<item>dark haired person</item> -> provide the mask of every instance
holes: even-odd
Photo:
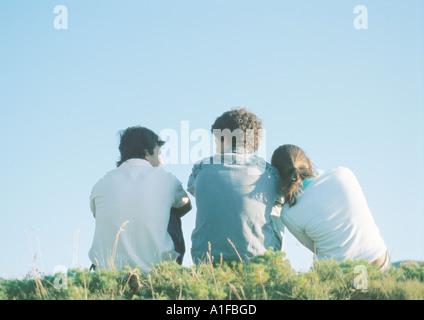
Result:
[[[95,233],[89,256],[94,265],[101,268],[120,267],[127,265],[132,267],[139,266],[144,270],[149,271],[153,265],[168,260],[177,260],[180,264],[185,248],[181,248],[182,234],[179,218],[192,209],[190,201],[179,180],[174,176],[161,168],[160,148],[164,143],[152,130],[139,126],[133,126],[121,132],[120,143],[119,147],[121,158],[117,163],[117,168],[109,172],[93,187],[90,198],[91,210],[96,220]],[[173,241],[174,237],[179,238],[179,243]]]
[[[191,253],[194,262],[204,261],[210,254],[214,264],[223,261],[242,261],[248,263],[251,258],[266,251],[270,248],[281,251],[283,244],[283,226],[279,225],[280,232],[276,232],[277,228],[273,223],[281,223],[279,218],[275,219],[274,216],[279,216],[281,208],[274,202],[281,201],[280,180],[277,170],[253,153],[258,149],[262,126],[261,120],[254,114],[243,108],[238,108],[221,114],[212,126],[212,131],[215,137],[217,149],[215,155],[205,159],[194,165],[188,183],[188,191],[195,196],[197,211],[195,228],[192,234],[192,244]]]
[[[358,181],[352,171],[344,167],[338,167],[324,172],[314,168],[310,160],[301,148],[293,145],[282,145],[273,152],[271,164],[279,170],[282,181],[281,187],[284,197],[284,202],[281,214],[283,222],[291,233],[304,245],[313,252],[318,259],[326,260],[334,259],[340,262],[348,260],[364,260],[379,266],[381,270],[386,270],[390,265],[390,261],[385,244],[376,225]]]

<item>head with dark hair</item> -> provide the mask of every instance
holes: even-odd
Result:
[[[156,147],[161,147],[165,142],[161,140],[158,135],[151,130],[147,128],[139,126],[133,126],[121,131],[120,132],[120,141],[119,148],[121,159],[115,164],[119,166],[124,162],[130,159],[136,158],[141,159],[145,159],[153,155]]]
[[[225,112],[219,117],[215,121],[211,129],[217,140],[219,142],[223,145],[226,138],[230,138],[232,147],[241,147],[252,153],[258,150],[260,140],[262,136],[262,121],[254,114],[243,108],[233,108],[232,110]]]
[[[297,201],[296,196],[300,195],[300,189],[303,184],[303,180],[314,176],[312,163],[302,149],[294,145],[287,144],[279,147],[273,153],[271,160],[271,164],[278,169],[282,180],[282,190],[285,203],[288,203],[290,207],[295,205]]]

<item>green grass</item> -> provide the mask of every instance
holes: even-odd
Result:
[[[22,280],[12,279],[8,280],[0,279],[0,299],[39,299],[43,300],[68,299],[76,300],[93,299],[143,299],[202,300],[206,299],[227,300],[235,300],[258,299],[262,300],[301,299],[317,300],[360,299],[391,299],[424,300],[424,266],[414,263],[405,263],[386,272],[380,272],[374,267],[362,261],[348,262],[340,264],[334,261],[325,262],[317,261],[309,272],[297,273],[292,269],[288,260],[284,258],[284,253],[267,252],[262,255],[254,258],[250,264],[234,263],[215,265],[207,262],[187,268],[173,263],[165,263],[155,266],[149,274],[129,267],[120,269],[90,271],[86,269],[76,269],[68,270],[66,288],[57,289],[63,282],[57,282],[61,275],[48,275],[41,278],[33,271],[32,276]],[[361,289],[354,283],[362,273],[357,270],[366,270],[367,289]]]

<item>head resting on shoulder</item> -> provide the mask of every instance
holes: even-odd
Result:
[[[297,201],[296,197],[300,195],[300,189],[303,184],[303,180],[314,176],[312,163],[308,157],[302,149],[294,145],[287,144],[279,147],[273,153],[271,160],[271,164],[278,169],[281,177],[282,183],[281,187],[285,201],[291,207],[295,205]]]

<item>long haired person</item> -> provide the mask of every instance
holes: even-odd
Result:
[[[390,265],[390,259],[388,255],[386,246],[369,208],[359,182],[351,170],[345,167],[339,167],[324,171],[315,169],[310,160],[302,149],[294,145],[286,144],[277,148],[272,155],[271,164],[278,169],[282,182],[281,187],[284,199],[281,215],[283,222],[288,229],[302,244],[315,253],[316,258],[323,260],[335,259],[339,262],[350,260],[363,260],[379,266],[381,270],[386,270]]]

